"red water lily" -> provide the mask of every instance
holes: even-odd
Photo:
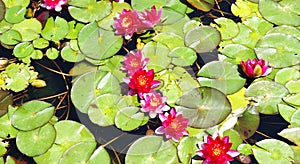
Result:
[[[43,0],[43,4],[41,6],[49,10],[55,9],[57,11],[61,11],[62,9],[62,5],[66,5],[67,4],[67,0]]]
[[[162,96],[158,93],[155,91],[150,91],[152,92],[143,94],[141,102],[141,110],[144,112],[149,112],[150,119],[156,117],[156,115],[161,113],[164,111],[170,110],[168,109],[170,108],[166,105],[167,99],[167,97],[166,96]]]
[[[131,78],[124,78],[124,81],[129,85],[130,89],[131,89],[130,94],[137,93],[141,98],[144,93],[149,93],[153,88],[157,87],[160,83],[159,81],[155,80],[154,79],[154,70],[150,70],[148,71],[143,69],[139,69],[139,70],[135,72]]]
[[[268,68],[268,62],[262,59],[261,58],[258,62],[256,58],[252,59],[254,60],[248,59],[246,62],[242,61],[241,60],[240,65],[243,71],[247,77],[251,78],[255,78],[263,76],[267,76],[272,70],[272,68]]]
[[[162,126],[158,127],[155,131],[155,133],[160,134],[165,134],[165,135],[167,139],[171,139],[171,138],[176,142],[178,142],[181,136],[188,135],[188,131],[186,129],[188,125],[188,120],[187,118],[183,118],[182,113],[178,112],[178,114],[173,107],[170,111],[170,113],[160,114],[159,117],[162,123]]]
[[[230,150],[232,143],[229,142],[229,138],[230,137],[226,136],[221,139],[217,132],[212,135],[214,136],[206,136],[204,139],[204,143],[202,143],[199,151],[197,151],[197,155],[198,155],[206,160],[203,161],[203,164],[224,164],[228,163],[229,164],[229,161],[233,161],[235,157],[239,155],[239,152],[235,150]]]
[[[133,75],[137,70],[141,69],[145,69],[147,64],[149,60],[149,58],[144,58],[140,50],[136,50],[138,51],[131,51],[125,56],[124,57],[124,66],[121,67],[122,70],[126,70],[130,76],[134,76]]]

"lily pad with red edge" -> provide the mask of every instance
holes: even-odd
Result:
[[[166,141],[163,140],[163,137],[159,136],[151,135],[149,136],[145,136],[135,141],[129,148],[125,158],[125,163],[145,163],[149,164],[166,163],[179,163],[178,159],[176,146],[170,140]]]
[[[189,119],[189,126],[197,128],[206,128],[211,127],[218,124],[224,120],[231,112],[231,107],[230,103],[225,94],[221,92],[216,89],[208,87],[202,87],[198,88],[195,88],[185,93],[177,100],[175,108],[178,112],[181,111],[184,117]]]
[[[247,88],[245,96],[257,103],[256,104],[257,109],[260,113],[267,114],[274,114],[278,113],[278,110],[277,105],[283,102],[282,98],[288,94],[288,90],[282,84],[270,81],[267,81],[263,80],[252,84]]]

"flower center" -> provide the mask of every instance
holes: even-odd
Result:
[[[139,76],[138,78],[138,82],[140,86],[145,86],[147,83],[148,82],[146,77],[142,75],[143,76]]]
[[[217,146],[213,148],[213,155],[216,156],[220,156],[222,152],[221,148]]]
[[[122,26],[125,27],[129,27],[130,23],[131,25],[131,20],[129,18],[125,17],[126,18],[123,18],[122,22]]]
[[[177,129],[178,125],[179,126],[177,122],[173,121],[172,121],[170,125],[173,129]]]
[[[131,66],[135,68],[136,67],[140,64],[135,60],[132,60],[130,63]]]
[[[150,103],[151,106],[158,106],[159,102],[159,98],[158,100],[156,97],[152,99]]]

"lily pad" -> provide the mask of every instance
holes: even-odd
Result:
[[[291,141],[297,145],[299,146],[300,144],[300,127],[296,127],[294,128],[288,128],[284,129],[279,133],[277,134]]]
[[[213,61],[204,65],[200,70],[197,75],[197,76],[201,76],[197,78],[197,79],[201,85],[202,86],[207,86],[215,88],[225,93],[226,94],[232,94],[238,91],[243,87],[246,80],[239,75],[238,68],[237,66],[232,64],[228,62],[217,61]]]
[[[0,90],[0,105],[1,103],[0,110],[0,117],[4,115],[8,112],[8,106],[13,104],[13,98],[11,94],[7,91]]]
[[[27,7],[30,2],[30,0],[12,0],[14,1],[10,0],[3,0],[3,2],[4,2],[6,7],[9,8],[13,7],[14,6],[20,6]]]
[[[194,49],[197,53],[201,53],[208,52],[216,48],[220,42],[221,40],[221,36],[219,32],[219,31],[212,27],[208,26],[201,26],[193,29],[186,33],[184,40],[185,40],[185,45],[189,47]]]
[[[95,99],[97,95],[100,95],[108,93],[121,94],[119,82],[111,73],[109,73],[102,71],[92,71],[94,72],[89,72],[82,75],[74,82],[71,92],[71,97],[72,101],[75,106],[80,112],[87,113],[90,106]]]
[[[256,58],[256,56],[253,49],[250,48],[241,44],[228,44],[230,45],[226,45],[220,52],[227,57],[229,57],[224,60],[234,64],[240,64],[241,61],[247,61],[248,59],[252,59]]]
[[[43,38],[38,38],[34,40],[33,39],[32,45],[33,43],[34,48],[42,49],[48,47],[49,45],[49,41]]]
[[[177,47],[185,46],[184,45],[184,41],[182,37],[175,34],[171,32],[163,32],[158,34],[152,38],[155,42],[160,42],[164,44],[171,50]]]
[[[84,24],[80,23],[75,23],[77,22],[73,20],[73,21],[68,22],[69,27],[69,31],[67,35],[66,34],[65,38],[70,39],[77,39],[79,31],[84,27]]]
[[[293,115],[296,110],[296,109],[291,106],[283,104],[278,104],[278,108],[279,112],[282,117],[283,118],[288,122],[292,121],[291,120],[292,115]]]
[[[286,102],[286,103],[291,105],[300,107],[300,93],[295,93],[297,94],[292,94],[288,95],[282,99]]]
[[[188,0],[186,1],[194,7],[205,12],[206,12],[210,11],[213,7],[215,3],[215,1],[213,0],[200,0],[202,1],[198,0]]]
[[[34,52],[34,48],[32,44],[29,42],[21,42],[23,43],[18,43],[20,44],[16,45],[13,51],[14,54],[17,58],[22,59],[29,56]]]
[[[288,89],[290,93],[300,93],[300,86],[299,88],[300,84],[300,79],[296,80],[292,80],[288,81],[285,85]]]
[[[16,137],[16,143],[18,148],[22,153],[27,155],[28,156],[35,156],[40,155],[46,152],[51,147],[55,140],[56,134],[56,132],[52,124],[47,124],[37,129],[29,131],[19,131]]]
[[[115,117],[115,123],[117,127],[124,131],[130,131],[135,129],[139,127],[147,117],[143,114],[145,113],[137,112],[141,109],[138,107],[125,107],[127,108],[122,108],[122,109],[118,111]]]
[[[17,109],[11,106],[9,106],[8,109],[8,113],[7,113],[4,115],[0,117],[0,127],[1,125],[0,134],[0,138],[5,139],[11,138],[15,138],[17,134],[18,130],[14,128],[11,124],[11,117],[12,113]]]
[[[125,163],[145,163],[149,164],[166,163],[178,163],[177,151],[175,145],[170,141],[168,141],[164,142],[162,137],[153,135],[151,136],[146,136],[139,139],[134,142],[130,147],[125,158]]]
[[[59,56],[59,51],[55,48],[49,48],[48,50],[47,48],[46,55],[49,59],[54,60]]]
[[[238,0],[234,3],[236,4],[231,5],[231,9],[232,13],[236,16],[238,16],[242,18],[246,18],[250,16],[258,11],[258,4],[248,1],[240,0]]]
[[[300,15],[299,17],[300,10],[299,3],[296,1],[283,0],[279,2],[278,2],[271,0],[259,0],[259,11],[262,16],[267,20],[277,25],[281,25],[285,24],[286,25],[299,26],[300,24]]]
[[[78,45],[83,54],[87,56],[86,57],[97,60],[100,60],[108,58],[114,55],[122,46],[123,42],[123,38],[119,35],[115,35],[114,32],[105,30],[97,26],[97,23],[93,22],[83,27],[79,33],[78,38]]]
[[[274,81],[282,84],[285,85],[288,81],[295,80],[299,78],[300,78],[300,74],[299,70],[292,68],[284,68],[280,70],[276,73]]]
[[[168,56],[172,58],[172,64],[179,66],[189,66],[193,64],[196,61],[197,57],[196,53],[193,49],[186,47],[179,47],[175,48],[170,52]]]
[[[25,18],[24,16],[26,12],[26,8],[22,6],[14,6],[10,8],[7,8],[5,15],[5,20],[8,22],[13,24],[18,23],[24,20]]]
[[[14,30],[10,29],[12,30],[9,30],[3,33],[0,38],[2,43],[6,45],[15,45],[19,43],[22,39],[21,35],[18,31]]]
[[[14,127],[20,130],[27,131],[35,129],[44,125],[51,119],[54,113],[54,107],[50,104],[46,102],[35,100],[25,103],[16,110],[13,114],[11,120]]]
[[[300,51],[298,47],[300,43],[300,40],[289,35],[283,34],[276,33],[272,34],[268,34],[261,38],[259,42],[258,42],[256,46],[255,51],[258,57],[258,58],[262,58],[269,62],[269,65],[274,67],[277,68],[282,68],[287,67],[298,64],[300,63]]]
[[[118,55],[114,55],[114,56],[110,58],[105,60],[102,65],[100,65],[98,69],[102,71],[104,71],[111,72],[120,82],[124,80],[122,79],[125,78],[126,74],[126,73],[120,69],[123,65],[122,63],[124,59],[124,56]]]
[[[54,19],[55,18],[51,17],[49,18],[48,18],[44,28],[43,29],[41,35],[46,39],[52,41],[58,41],[62,39],[67,35],[69,31],[69,27],[68,23],[65,19],[60,17],[56,17],[54,21]]]
[[[239,32],[239,30],[238,26],[233,20],[223,17],[213,20],[217,23],[215,24],[210,23],[212,24],[210,25],[214,27],[220,32],[222,40],[226,40],[234,38]]]
[[[98,164],[100,160],[101,162],[101,164],[110,164],[110,157],[108,153],[103,146],[101,146],[97,148],[91,156],[89,160],[88,161],[89,164]]]
[[[233,43],[237,44],[241,44],[250,48],[254,48],[257,42],[261,37],[255,30],[249,27],[244,24],[240,23],[238,23],[238,26],[240,31],[238,35],[232,39]]]
[[[175,107],[177,111],[182,111],[184,117],[189,119],[189,124],[187,125],[197,128],[206,128],[214,126],[221,122],[230,114],[231,110],[231,106],[226,96],[221,92],[215,89],[207,87],[201,87],[199,88],[195,88],[190,91],[185,93],[177,100],[176,104],[177,106]]]
[[[31,41],[40,37],[41,29],[42,31],[42,26],[40,22],[36,19],[34,18],[30,18],[32,19],[26,19],[19,23],[13,25],[12,29],[16,30],[17,31],[21,34],[22,41]]]
[[[291,127],[300,127],[300,110],[296,110],[293,114],[291,118],[291,122],[289,123],[291,123]]]
[[[0,1],[0,23],[4,18],[6,10],[4,2],[1,0]]]
[[[110,2],[104,1],[88,0],[73,0],[68,3],[69,5],[68,10],[73,18],[81,22],[82,22],[86,23],[100,20],[110,14],[112,7]]]
[[[64,47],[61,51],[61,57],[65,60],[69,62],[78,62],[82,61],[85,57],[80,51],[73,50],[70,46],[68,46]]]
[[[242,145],[243,141],[241,135],[237,131],[233,129],[230,129],[226,131],[223,134],[223,136],[228,136],[232,145],[230,149],[231,150],[236,150],[241,143]]]
[[[294,159],[294,153],[290,146],[287,144],[285,142],[274,139],[266,139],[256,143],[257,146],[259,146],[259,149],[254,147],[252,149],[255,159],[260,163],[264,163],[267,161],[270,163],[291,164],[292,162],[293,157]]]
[[[181,140],[177,147],[178,151],[178,156],[180,160],[183,164],[190,164],[192,159],[196,154],[197,150],[199,150],[197,146],[198,142],[199,142],[197,138],[191,137],[192,138],[186,137]]]
[[[250,85],[247,89],[245,96],[250,98],[256,102],[257,103],[256,105],[259,112],[265,114],[274,114],[278,113],[277,103],[278,104],[282,102],[282,98],[288,94],[288,90],[281,84],[275,82],[267,81],[262,80],[264,81],[259,81],[255,83]]]
[[[291,26],[285,25],[281,25],[276,27],[275,27],[271,29],[267,32],[267,34],[276,33],[278,33],[290,35],[300,40],[300,30],[298,28]]]
[[[136,0],[132,0],[131,3],[132,8],[135,10],[142,11],[147,8],[151,8],[154,5],[158,7],[160,6],[164,6],[167,2],[169,0],[146,0],[142,1]]]

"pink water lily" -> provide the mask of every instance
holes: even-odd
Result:
[[[141,110],[144,112],[149,112],[150,119],[156,117],[156,115],[161,113],[164,111],[170,110],[168,109],[170,108],[166,105],[167,99],[167,97],[166,96],[162,96],[158,93],[155,91],[151,91],[151,92],[143,94],[141,102]]]
[[[240,153],[238,151],[234,150],[230,150],[232,143],[229,142],[229,138],[230,137],[226,136],[221,139],[218,133],[214,133],[213,136],[206,136],[204,139],[204,144],[203,142],[200,146],[200,150],[197,151],[197,155],[198,155],[206,160],[203,161],[203,164],[229,164],[229,161],[233,161],[234,159],[234,157],[238,156]]]
[[[249,58],[246,62],[242,61],[241,60],[240,65],[243,71],[247,77],[251,78],[255,78],[263,76],[266,76],[271,73],[272,69],[273,68],[268,68],[268,62],[262,59],[261,58],[258,62],[256,58],[252,60],[250,59]]]
[[[144,58],[141,51],[139,50],[135,51],[131,51],[125,56],[124,57],[124,66],[121,67],[122,70],[126,70],[130,76],[134,76],[133,75],[137,70],[141,69],[145,69],[147,64],[149,60],[149,58]]]
[[[176,142],[178,142],[182,136],[187,135],[188,135],[188,131],[186,129],[188,125],[188,120],[187,118],[183,118],[182,113],[178,112],[178,114],[173,107],[170,111],[170,113],[160,114],[159,113],[159,117],[162,123],[162,126],[158,127],[155,131],[155,133],[160,134],[165,134],[166,138],[168,139],[172,139]]]
[[[66,5],[67,4],[67,0],[43,0],[43,4],[41,6],[49,10],[55,9],[57,12],[58,10],[58,12],[62,10],[62,5]]]
[[[162,8],[160,7],[158,11],[158,13],[155,6],[152,6],[151,10],[145,10],[145,11],[141,13],[140,18],[144,26],[144,28],[148,28],[152,27],[157,24],[160,20],[162,13]]]

